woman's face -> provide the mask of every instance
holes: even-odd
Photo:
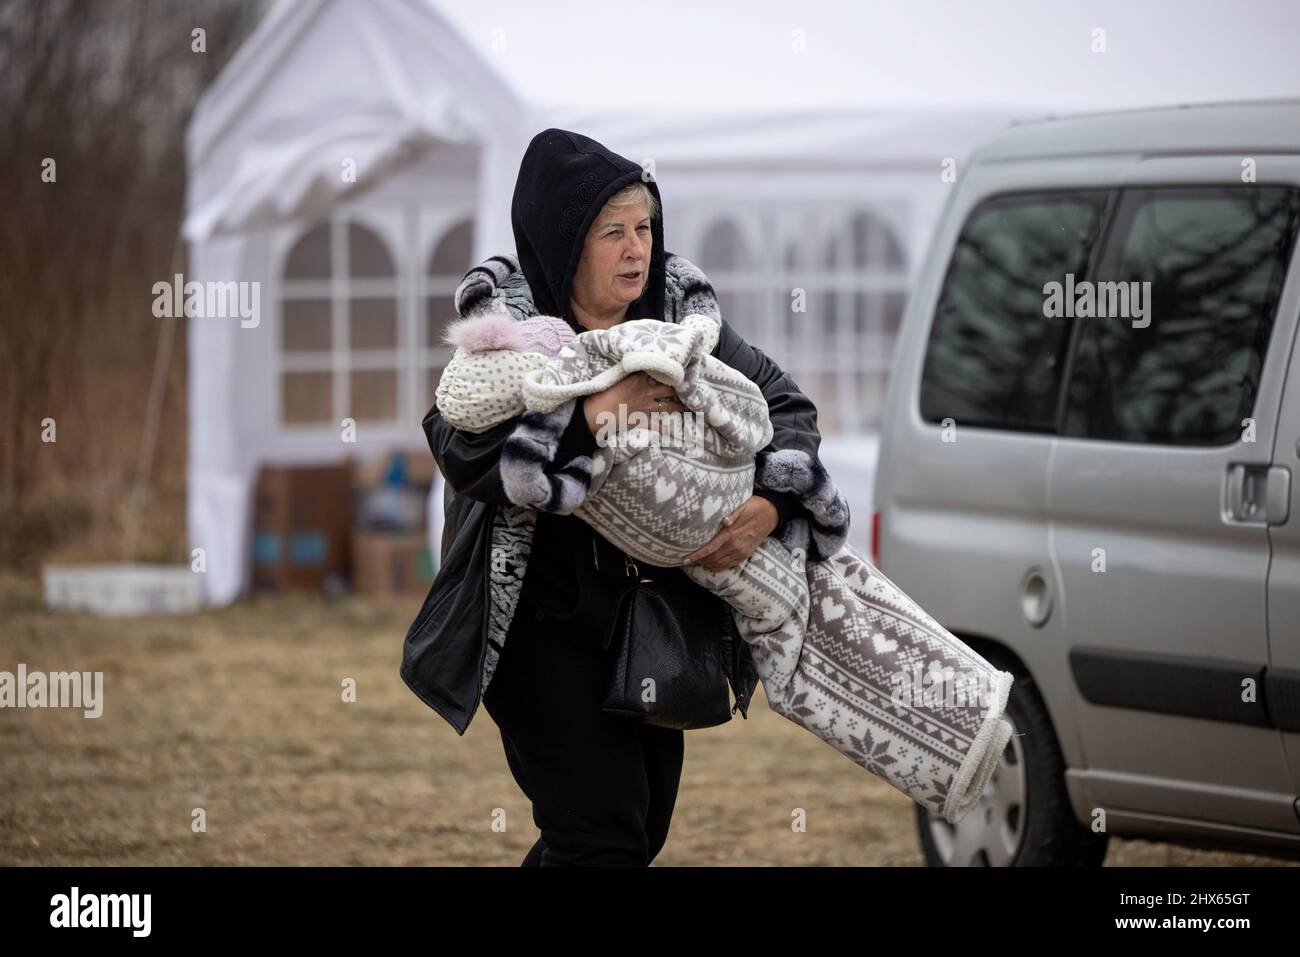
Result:
[[[647,203],[643,202],[617,208],[606,205],[594,221],[586,237],[583,251],[571,288],[571,296],[585,312],[597,316],[623,311],[641,295],[647,281],[652,249],[652,233]]]

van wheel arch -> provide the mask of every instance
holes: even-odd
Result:
[[[957,634],[960,639],[998,668],[1016,676],[1006,713],[1015,728],[1015,737],[1009,743],[985,797],[957,827],[989,828],[980,840],[1002,842],[998,850],[1008,852],[1008,839],[1014,846],[1009,859],[1010,866],[1053,866],[1076,867],[1101,866],[1105,857],[1109,835],[1096,833],[1076,819],[1064,778],[1065,765],[1055,727],[1032,673],[1014,651],[994,639]],[[928,866],[951,866],[948,856],[956,838],[955,829],[917,805],[915,812],[922,852]],[[1016,808],[1003,807],[993,790],[999,775],[1018,775],[1024,802]],[[1015,826],[1009,840],[1006,815]],[[988,861],[993,855],[981,853],[981,860]]]

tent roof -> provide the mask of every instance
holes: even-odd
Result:
[[[612,113],[608,111],[565,110],[548,113],[550,124],[584,133],[639,162],[653,157],[658,165],[715,167],[740,160],[748,167],[846,168],[885,167],[931,169],[945,156],[962,157],[977,142],[1021,115],[1039,117],[1041,110],[887,109],[839,107],[812,110],[798,109],[763,112],[677,111]]]
[[[391,0],[380,5],[336,0],[280,0],[202,95],[188,129],[187,146],[190,173],[185,234],[191,240],[323,212],[347,194],[358,191],[436,143],[485,144],[511,133],[528,109],[434,7],[423,0]],[[343,177],[346,159],[356,163],[355,183]]]

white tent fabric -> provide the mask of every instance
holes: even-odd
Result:
[[[427,503],[427,540],[431,558],[435,568],[440,563],[441,541],[444,524],[444,499],[446,492],[445,482],[441,474],[435,473],[429,492]]]
[[[421,0],[392,0],[364,4],[335,0],[302,0],[277,4],[200,100],[187,135],[189,182],[183,234],[190,247],[188,282],[268,281],[266,230],[289,223],[310,223],[344,200],[360,196],[436,144],[472,144],[479,149],[480,191],[476,201],[475,257],[512,246],[508,212],[515,165],[529,134],[528,111],[431,6]],[[205,550],[205,595],[210,604],[229,604],[245,589],[250,558],[250,501],[260,461],[249,438],[249,406],[269,403],[242,362],[237,320],[189,319],[189,450],[187,519],[191,547]],[[355,167],[355,181],[344,175],[346,161]]]
[[[188,409],[189,413],[187,500],[187,521],[191,548],[203,548],[205,572],[205,596],[209,602],[225,604],[237,597],[244,584],[245,557],[251,552],[246,519],[253,484],[252,465],[241,453],[229,398],[232,384],[239,381],[234,334],[228,323],[191,319],[189,325]],[[196,245],[191,249],[190,270],[194,276],[230,276],[238,274],[242,242],[236,237]]]
[[[565,129],[580,130],[606,143],[617,143],[621,152],[640,163],[652,158],[658,167],[685,168],[690,167],[723,168],[741,161],[745,167],[807,169],[810,163],[821,169],[861,169],[865,166],[881,169],[934,170],[937,179],[940,161],[946,157],[963,158],[975,142],[1011,120],[1014,110],[923,111],[914,109],[878,110],[830,108],[761,112],[657,112],[635,111],[616,114],[585,110],[565,110],[549,113],[547,122]]]
[[[437,142],[477,143],[489,149],[515,148],[525,110],[490,69],[475,56],[431,6],[418,0],[389,0],[374,4],[304,0],[278,3],[200,101],[189,130],[190,188],[184,235],[190,242],[290,220],[312,220],[347,196],[363,191]],[[500,196],[484,195],[482,205],[498,210]],[[355,179],[345,173],[345,163],[354,167]]]
[[[952,180],[943,176],[950,160],[955,174],[977,142],[1018,119],[1017,110],[874,110],[831,108],[764,112],[642,111],[612,113],[586,110],[556,110],[547,115],[547,124],[584,132],[652,170],[655,177],[672,184],[664,197],[669,244],[680,251],[701,220],[712,220],[719,205],[755,207],[765,201],[793,213],[801,201],[817,197],[838,205],[848,197],[873,200],[879,217],[889,223],[913,271],[919,266],[930,228],[949,193]],[[745,236],[750,244],[766,243],[772,237],[761,231]]]

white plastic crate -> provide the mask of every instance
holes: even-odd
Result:
[[[44,566],[42,573],[46,606],[52,609],[81,610],[107,616],[128,616],[158,614],[183,614],[196,611],[203,605],[200,575],[184,565],[138,564],[121,564]]]

